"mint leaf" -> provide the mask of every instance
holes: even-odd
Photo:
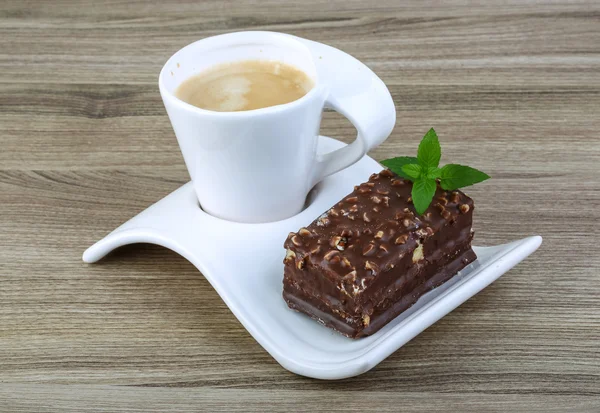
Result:
[[[436,189],[436,182],[434,179],[420,178],[414,182],[411,194],[414,206],[416,210],[419,215],[423,214],[430,204],[435,193]]]
[[[418,214],[422,214],[428,207],[435,193],[438,179],[443,190],[453,190],[487,180],[489,176],[483,172],[471,167],[455,164],[449,164],[439,169],[439,164],[441,156],[441,149],[435,129],[431,128],[419,143],[417,157],[399,157],[381,161],[382,164],[401,177],[413,181],[412,196],[414,205]]]
[[[381,164],[388,168],[393,172],[402,177],[408,179],[409,177],[402,171],[402,167],[407,164],[417,164],[418,162],[417,157],[397,157],[381,161]]]
[[[420,166],[416,164],[407,164],[402,167],[402,170],[404,173],[408,178],[408,179],[415,180],[421,176],[422,170],[421,166]]]
[[[440,161],[441,155],[441,149],[439,141],[435,131],[432,127],[423,138],[420,143],[418,149],[417,156],[419,165],[423,166],[424,168],[433,167],[438,167]]]
[[[441,169],[437,167],[431,167],[427,168],[425,175],[428,179],[434,179],[434,180],[440,177],[441,175]]]
[[[441,170],[440,185],[445,190],[453,190],[484,181],[490,178],[490,176],[474,168],[457,164],[446,164]]]

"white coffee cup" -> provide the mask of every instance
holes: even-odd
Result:
[[[386,86],[370,69],[349,55],[331,47],[287,34],[257,31],[232,33],[203,39],[181,49],[168,60],[159,76],[160,92],[176,135],[201,207],[209,214],[231,221],[254,223],[276,221],[295,215],[303,209],[307,195],[313,186],[325,177],[351,165],[388,137],[395,123],[396,115],[394,104]],[[314,82],[314,87],[303,97],[290,103],[255,110],[234,112],[220,112],[204,110],[186,103],[175,96],[175,90],[184,80],[210,67],[228,62],[254,59],[277,60],[294,66],[305,72]],[[353,143],[333,152],[323,155],[317,155],[317,145],[323,108],[331,108],[346,116],[358,131],[357,138]]]

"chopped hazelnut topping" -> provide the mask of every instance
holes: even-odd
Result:
[[[339,255],[339,252],[336,250],[331,250],[324,255],[324,259],[328,261],[331,261],[335,256]]]
[[[371,243],[369,244],[367,244],[363,250],[363,256],[367,256],[372,255],[375,251],[375,245]]]
[[[284,263],[288,263],[294,260],[296,256],[295,252],[289,249],[286,250],[286,255],[284,261]]]
[[[423,245],[419,242],[413,253],[412,259],[413,263],[416,263],[424,259]]]
[[[406,234],[404,234],[396,238],[395,243],[397,245],[401,245],[405,243],[408,239],[408,235]]]
[[[303,237],[311,237],[311,234],[309,230],[303,227],[299,230],[298,234]]]

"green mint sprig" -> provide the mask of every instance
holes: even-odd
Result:
[[[431,128],[425,135],[418,146],[417,157],[399,157],[383,160],[381,164],[400,176],[413,182],[413,186],[411,194],[414,206],[418,214],[423,214],[430,205],[436,190],[438,182],[443,190],[454,190],[488,180],[490,176],[474,168],[457,164],[447,164],[440,168],[439,164],[441,156],[441,147],[435,130]]]

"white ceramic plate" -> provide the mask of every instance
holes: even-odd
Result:
[[[308,224],[352,190],[354,185],[367,180],[370,174],[381,170],[381,165],[367,156],[354,165],[325,179],[311,193],[307,208],[295,217],[282,221],[264,224],[243,224],[226,221],[208,215],[199,208],[191,183],[186,184],[124,224],[84,252],[83,261],[90,263],[97,261],[115,248],[132,243],[154,243],[173,250],[187,259],[201,271],[247,330],[284,368],[301,375],[322,379],[339,379],[354,376],[366,372],[428,327],[491,283],[536,250],[542,242],[539,236],[528,237],[508,244],[491,247],[474,247],[478,259],[445,284],[426,294],[413,306],[372,336],[356,340],[349,339],[288,308],[282,298],[283,260],[284,255],[283,243],[288,233]],[[344,145],[334,139],[322,137],[319,142],[320,152],[328,152]]]

